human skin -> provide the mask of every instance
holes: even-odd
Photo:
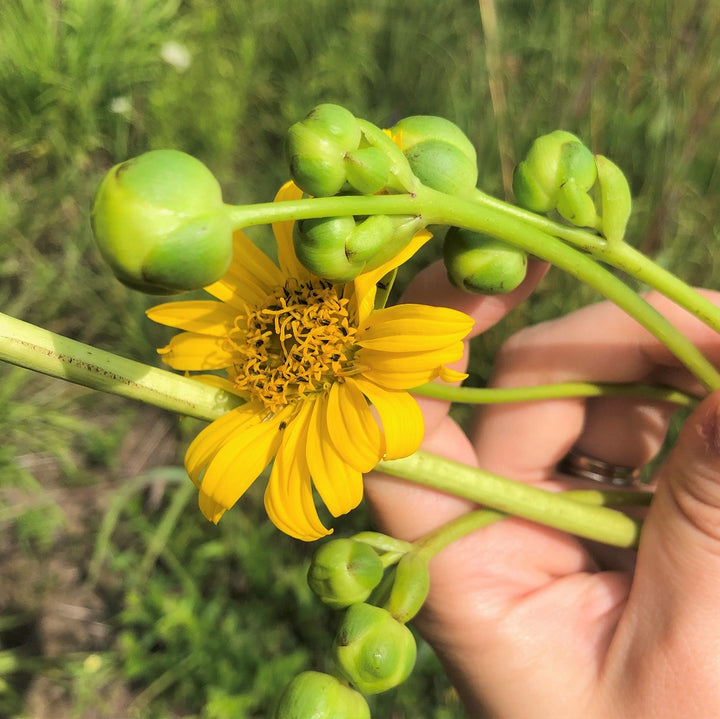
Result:
[[[720,713],[720,391],[708,395],[686,420],[676,444],[654,478],[655,496],[646,517],[638,552],[586,543],[566,534],[513,517],[478,530],[441,551],[431,563],[431,592],[415,624],[442,660],[471,717],[594,719],[708,719]],[[547,489],[588,487],[588,483],[557,474],[556,465],[571,447],[612,463],[638,467],[651,459],[662,445],[673,408],[657,401],[622,399],[563,399],[483,407],[468,437],[448,415],[448,403],[419,397],[426,421],[425,450]],[[702,390],[664,346],[615,306],[604,302],[524,330],[506,341],[498,356],[491,385],[516,386],[575,380],[657,383],[697,392]],[[367,498],[382,531],[411,541],[473,508],[470,502],[375,472],[366,479]],[[534,262],[523,285],[507,296],[477,297],[457,291],[446,282],[442,266],[434,265],[419,273],[403,300],[460,308],[476,319],[475,334],[488,329],[530,294],[547,268]],[[665,298],[652,293],[647,299],[680,328],[720,367],[720,337]],[[719,293],[706,293],[719,305]]]

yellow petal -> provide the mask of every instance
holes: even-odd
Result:
[[[286,276],[305,280],[312,277],[311,273],[299,262],[295,254],[293,243],[293,233],[294,221],[273,222],[272,227],[275,236],[278,249],[278,259],[280,267]],[[300,199],[304,193],[291,180],[282,186],[274,198],[275,202],[291,201]]]
[[[237,312],[227,305],[220,302],[207,300],[203,301],[192,301],[172,302],[158,305],[146,311],[147,316],[156,323],[191,332],[216,336],[225,336],[233,327]]]
[[[291,415],[287,409],[268,420],[254,423],[250,422],[243,426],[228,437],[212,458],[206,469],[201,482],[201,490],[207,497],[226,509],[231,508],[271,461],[281,443],[283,433],[280,429],[281,423],[289,421]]]
[[[355,342],[363,347],[387,351],[408,352],[432,350],[444,347],[464,338],[472,328],[473,320],[468,315],[452,309],[414,304],[400,304],[373,312],[362,325]]]
[[[463,381],[468,378],[468,374],[464,372],[460,372],[447,367],[443,366],[440,371],[439,376],[442,381],[448,383],[458,383]]]
[[[377,283],[389,272],[402,264],[411,258],[433,235],[427,230],[422,230],[415,234],[406,247],[390,260],[379,267],[357,277],[354,281],[354,286],[360,321],[364,322],[374,308]]]
[[[225,338],[186,332],[174,336],[166,347],[158,350],[163,362],[177,370],[190,371],[203,371],[227,368],[232,364],[233,356],[227,347]]]
[[[240,311],[244,311],[245,307],[259,305],[273,289],[283,285],[285,278],[280,270],[246,235],[238,231],[233,236],[233,257],[230,267],[221,279],[205,288],[206,291],[218,299],[229,304]]]
[[[385,453],[384,439],[376,421],[362,393],[354,382],[347,381],[341,384],[337,383],[333,385],[328,396],[327,415],[328,426],[332,428],[331,439],[336,449],[345,461],[360,472],[370,471]]]
[[[312,410],[312,402],[304,402],[299,413],[288,425],[283,434],[282,444],[278,450],[265,494],[265,505],[268,516],[277,527],[291,536],[306,541],[311,541],[327,535],[332,531],[325,528],[319,518],[313,501],[311,480],[305,454],[305,447],[308,435],[308,425]]]
[[[362,473],[350,466],[336,450],[330,438],[331,433],[327,421],[327,398],[321,397],[315,401],[308,431],[306,450],[307,463],[313,482],[326,506],[333,516],[337,517],[348,512],[360,503],[363,494]]]
[[[185,455],[185,467],[194,485],[199,486],[202,474],[214,455],[231,435],[242,430],[244,426],[257,423],[261,418],[256,407],[246,404],[232,410],[223,415],[200,432],[191,443]]]
[[[386,450],[385,459],[394,459],[408,456],[417,450],[422,442],[424,431],[423,417],[419,407],[415,401],[407,392],[387,390],[361,376],[357,376],[346,380],[357,385],[360,390],[370,401],[377,411],[381,419],[385,438]]]
[[[356,354],[356,360],[364,367],[363,376],[386,387],[394,389],[409,389],[431,381],[442,374],[444,365],[456,361],[462,357],[464,349],[464,342],[458,341],[449,346],[432,351],[406,352],[391,352],[362,349]]]
[[[216,524],[217,524],[224,513],[227,510],[207,495],[201,490],[198,496],[198,505],[203,515],[209,520]]]

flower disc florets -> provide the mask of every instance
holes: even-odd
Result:
[[[354,360],[355,345],[353,341],[356,331],[349,314],[348,299],[339,297],[333,285],[319,278],[303,282],[289,277],[284,286],[268,296],[263,304],[240,316],[236,322],[236,330],[230,333],[229,341],[237,357],[234,367],[234,384],[237,389],[247,393],[273,412],[303,396],[328,390],[339,377],[357,372]]]

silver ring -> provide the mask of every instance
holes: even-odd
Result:
[[[630,486],[638,482],[640,478],[640,470],[636,468],[611,464],[597,458],[581,453],[575,449],[571,449],[558,465],[558,471],[569,476],[596,481],[618,487],[625,487]]]

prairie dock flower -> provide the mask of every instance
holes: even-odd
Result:
[[[246,401],[206,427],[189,446],[185,461],[188,474],[199,490],[199,506],[207,518],[216,523],[274,459],[265,495],[266,512],[277,527],[293,537],[311,541],[331,532],[321,523],[313,498],[313,486],[333,517],[352,510],[362,499],[362,474],[372,469],[380,459],[405,457],[420,447],[424,425],[418,406],[407,390],[437,378],[452,382],[465,376],[444,366],[462,357],[464,339],[473,321],[460,311],[408,303],[374,310],[377,281],[408,258],[431,236],[423,230],[390,262],[347,283],[333,284],[308,272],[298,261],[293,250],[293,221],[273,224],[278,250],[277,265],[240,232],[235,232],[233,260],[225,276],[205,289],[215,300],[194,300],[166,303],[147,311],[152,320],[181,330],[160,353],[164,362],[178,371],[208,373],[193,376],[237,394]],[[275,200],[298,199],[302,192],[290,182],[281,189]]]

